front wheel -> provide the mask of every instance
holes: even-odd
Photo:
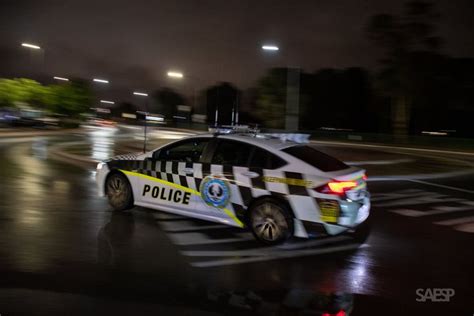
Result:
[[[263,199],[251,207],[250,212],[250,226],[256,239],[266,244],[278,244],[284,242],[293,235],[293,221],[290,210],[285,205],[269,199]]]
[[[106,192],[108,199],[109,203],[115,211],[121,211],[129,209],[133,207],[133,199],[132,190],[129,182],[127,178],[123,174],[119,173],[113,173],[107,178],[106,183]]]

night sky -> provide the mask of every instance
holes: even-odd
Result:
[[[402,6],[402,1],[371,0],[367,1],[311,0],[278,1],[214,0],[192,1],[161,0],[139,1],[93,1],[89,0],[67,1],[38,1],[0,0],[0,77],[35,76],[42,72],[46,77],[57,76],[90,78],[102,77],[110,80],[115,89],[148,90],[164,85],[188,91],[193,87],[201,88],[219,81],[229,81],[244,89],[252,85],[265,69],[274,66],[298,66],[310,72],[322,67],[336,67],[361,66],[375,69],[380,53],[368,40],[363,28],[369,16],[384,12],[398,14]],[[444,39],[443,52],[456,57],[474,57],[474,21],[471,1],[444,0],[435,2],[441,15],[438,34]],[[184,72],[187,79],[180,82],[173,81],[166,77],[166,71],[172,69]],[[276,55],[261,51],[260,46],[265,43],[276,43],[281,49]],[[20,42],[32,42],[44,48],[44,53],[33,52],[21,47]]]

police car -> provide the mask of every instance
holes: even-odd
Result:
[[[333,235],[348,232],[363,242],[369,233],[368,221],[370,206],[369,195],[366,188],[366,178],[364,170],[349,166],[338,160],[319,151],[307,142],[307,138],[300,134],[282,134],[276,135],[256,133],[226,132],[218,132],[187,137],[143,154],[131,154],[118,156],[97,165],[97,183],[101,196],[107,196],[110,204],[114,210],[120,211],[129,209],[136,205],[200,219],[250,229],[258,240],[269,245],[283,242],[292,236],[307,238],[311,236]]]

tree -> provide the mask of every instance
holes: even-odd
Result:
[[[170,119],[176,114],[178,105],[185,105],[185,100],[183,96],[177,92],[170,88],[165,87],[159,90],[154,93],[154,97],[157,102],[157,107],[149,110],[150,112],[154,112],[164,115],[166,119]]]
[[[366,110],[367,106],[370,102],[370,92],[369,77],[367,71],[361,68],[351,67],[344,70],[328,68],[321,69],[313,74],[302,74],[301,79],[301,95],[300,99],[302,104],[300,116],[301,125],[303,129],[314,130],[323,127],[346,128],[361,130],[365,130],[370,122],[366,118],[368,114]]]
[[[92,94],[88,85],[81,81],[74,81],[65,84],[51,85],[48,88],[48,92],[45,99],[46,106],[51,112],[66,115],[72,117],[78,117],[82,113],[86,112],[90,107],[93,99]]]
[[[20,78],[14,79],[0,79],[0,104],[4,106],[16,107],[21,104],[37,107],[41,107],[44,103],[44,99],[47,93],[47,88],[43,86],[39,83],[35,81],[30,79]]]
[[[378,77],[377,84],[378,90],[390,97],[392,106],[392,122],[395,135],[407,135],[413,96],[422,82],[417,78],[419,55],[434,55],[439,47],[441,42],[440,38],[434,35],[435,28],[434,23],[439,16],[435,11],[432,3],[421,1],[410,1],[405,4],[404,11],[401,15],[379,14],[372,17],[367,26],[368,37],[384,51],[384,57],[381,61],[383,67]]]
[[[269,70],[267,74],[257,82],[257,89],[256,94],[257,94],[255,114],[262,121],[265,127],[272,128],[284,128],[285,120],[285,111],[287,87],[287,68],[274,68]]]

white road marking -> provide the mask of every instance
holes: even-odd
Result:
[[[306,242],[301,242],[297,244],[290,244],[294,247],[288,248],[282,248],[282,246],[266,247],[245,249],[243,250],[215,251],[183,251],[180,253],[187,256],[196,257],[226,257],[249,256],[273,256],[277,253],[288,251],[295,249],[305,248],[313,246],[321,246],[327,244],[344,241],[352,238],[345,236],[334,236],[336,237],[325,238],[327,239],[314,240]]]
[[[426,194],[427,191],[425,191],[418,189],[407,189],[405,190],[400,190],[395,192],[387,193],[375,193],[371,195],[371,202],[375,202],[388,200],[397,199],[402,199],[407,197],[407,195],[413,197],[421,195]]]
[[[433,183],[428,182],[424,181],[416,180],[410,179],[412,180],[407,180],[409,181],[417,183],[419,183],[432,186],[449,189],[458,191],[466,193],[474,194],[474,191],[456,187],[444,185]]]
[[[433,179],[448,178],[461,176],[465,176],[469,175],[474,174],[474,169],[469,169],[465,170],[440,173],[422,174],[401,175],[377,176],[369,176],[367,182],[382,181],[412,181],[418,179]]]
[[[206,234],[198,233],[173,233],[167,234],[172,240],[175,244],[182,246],[193,245],[199,245],[212,244],[225,243],[238,242],[250,240],[254,239],[250,233],[244,233],[238,234],[239,237],[232,238],[214,239],[210,239]]]
[[[288,258],[305,256],[326,254],[335,252],[351,250],[360,248],[364,248],[369,247],[368,245],[352,244],[338,246],[319,249],[307,249],[299,250],[288,252],[278,252],[273,256],[262,256],[258,257],[230,259],[214,260],[198,262],[192,262],[191,265],[195,267],[203,268],[208,267],[212,267],[245,263],[258,262],[265,261]]]
[[[442,221],[434,222],[434,224],[451,226],[452,225],[464,224],[467,223],[474,222],[474,216],[467,216],[469,217],[455,218],[457,219],[446,220]]]
[[[360,147],[375,148],[381,148],[400,149],[412,151],[416,151],[436,153],[451,154],[465,155],[470,156],[474,156],[474,153],[470,152],[449,151],[441,150],[427,149],[407,147],[379,145],[359,144],[355,143],[337,142],[325,141],[311,141],[311,143],[330,144],[348,146]]]
[[[443,214],[458,212],[463,211],[474,210],[474,201],[464,201],[463,204],[467,204],[467,206],[434,206],[431,210],[427,211],[422,211],[407,209],[399,209],[391,210],[390,212],[396,213],[401,215],[413,217],[418,217]]]
[[[344,161],[346,164],[354,166],[363,165],[381,165],[398,164],[410,162],[412,162],[415,160],[413,159],[395,159],[393,160],[381,160],[361,161]]]
[[[466,224],[460,225],[455,227],[455,230],[461,231],[461,232],[474,233],[474,223],[468,223],[470,224]]]
[[[195,231],[201,230],[216,229],[222,229],[226,228],[227,229],[231,228],[230,226],[226,225],[204,225],[200,226],[191,221],[167,221],[169,222],[162,221],[164,222],[160,222],[160,226],[162,227],[164,231],[169,232]]]
[[[395,213],[396,213],[400,215],[414,217],[418,217],[423,216],[425,212],[420,211],[416,210],[408,209],[398,209],[394,210],[389,211]]]
[[[426,195],[415,198],[408,198],[401,200],[397,200],[389,202],[383,203],[374,203],[373,206],[378,207],[389,207],[400,206],[411,205],[430,204],[437,203],[456,202],[461,203],[468,200],[457,198],[446,198],[449,196],[435,193],[431,193]]]
[[[342,241],[350,239],[352,237],[341,235],[337,236],[334,236],[321,239],[307,239],[306,241],[302,242],[293,242],[295,243],[289,242],[285,243],[276,247],[280,249],[287,250],[299,249],[304,248],[322,245],[323,244]]]

